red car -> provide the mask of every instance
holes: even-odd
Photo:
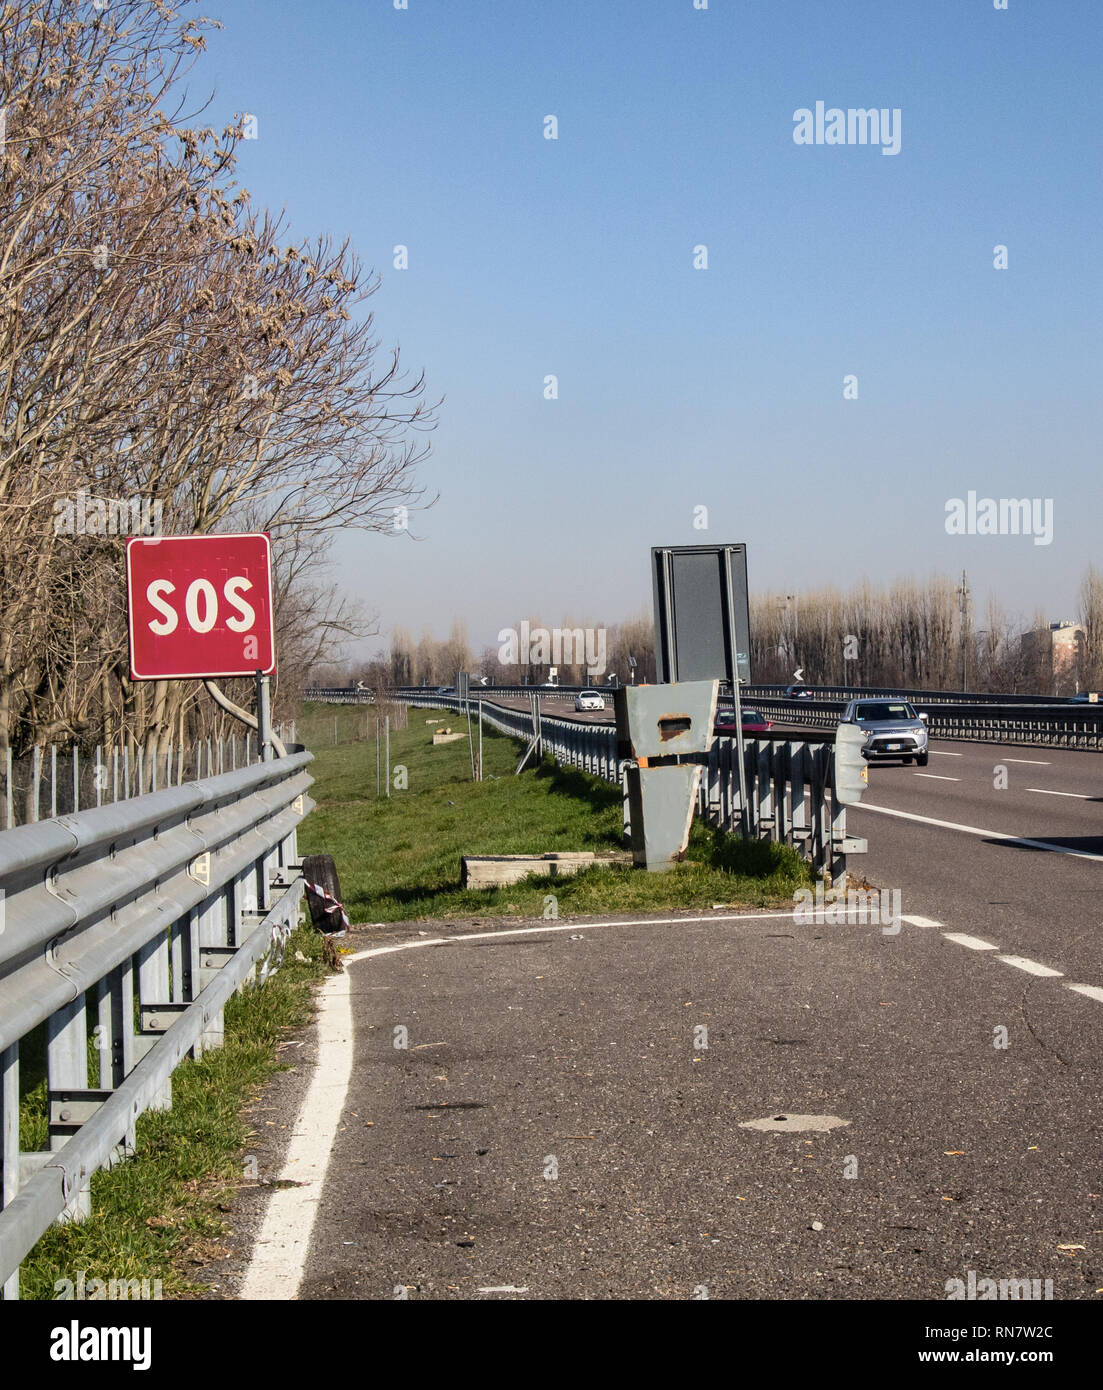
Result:
[[[763,733],[772,729],[772,721],[767,720],[758,712],[752,709],[742,708],[742,727],[744,734]],[[728,708],[719,708],[716,713],[714,725],[714,734],[724,734],[731,735],[735,729],[735,710]]]

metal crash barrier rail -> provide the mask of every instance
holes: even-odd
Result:
[[[99,808],[0,832],[0,1114],[2,1121],[0,1208],[0,1280],[5,1298],[18,1298],[18,1265],[55,1219],[78,1220],[90,1211],[90,1176],[133,1152],[137,1117],[145,1110],[171,1106],[171,1074],[180,1061],[222,1042],[224,1006],[232,994],[274,970],[297,917],[303,882],[297,860],[297,828],[314,803],[308,798],[310,753],[301,753]],[[45,1035],[49,1148],[25,1152],[20,1145],[20,1051],[41,1028]]]

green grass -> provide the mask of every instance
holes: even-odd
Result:
[[[226,1229],[220,1207],[234,1188],[245,1183],[244,1162],[250,1129],[243,1109],[281,1064],[275,1047],[285,1030],[303,1025],[311,1014],[312,982],[327,973],[322,962],[323,939],[307,927],[292,932],[281,968],[261,986],[233,997],[225,1008],[225,1045],[205,1053],[198,1062],[185,1061],[172,1075],[172,1110],[149,1112],[138,1119],[136,1155],[128,1162],[92,1176],[92,1216],[84,1222],[51,1227],[21,1266],[21,1293],[24,1298],[53,1299],[57,1280],[76,1282],[80,1270],[87,1278],[161,1280],[163,1298],[185,1296],[196,1288],[187,1271],[221,1253],[220,1241]],[[21,1148],[46,1146],[46,1082],[32,1073],[21,1106]]]
[[[622,802],[619,788],[550,762],[513,776],[520,750],[514,741],[484,729],[484,782],[472,784],[468,740],[432,747],[432,730],[441,724],[467,729],[458,714],[409,709],[409,729],[391,734],[391,765],[407,769],[408,789],[377,797],[374,717],[352,708],[338,710],[338,737],[353,738],[367,726],[372,738],[333,745],[333,710],[307,705],[298,723],[298,736],[315,754],[313,796],[319,805],[300,830],[300,851],[334,856],[346,908],[353,923],[498,915],[543,916],[545,895],[555,894],[559,915],[703,907],[719,902],[741,906],[769,906],[791,902],[794,889],[811,881],[810,871],[794,849],[765,842],[746,842],[694,822],[687,861],[662,875],[626,868],[596,868],[571,878],[534,877],[504,889],[464,890],[461,886],[461,856],[577,850],[609,851],[621,848]]]

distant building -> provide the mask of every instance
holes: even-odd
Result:
[[[1079,668],[1079,661],[1085,636],[1085,626],[1072,620],[1060,620],[1022,635],[1020,642],[1023,655],[1029,659],[1051,662],[1054,681],[1075,677]]]

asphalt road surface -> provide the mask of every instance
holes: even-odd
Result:
[[[1057,1299],[1091,1298],[1103,1281],[1100,1236],[1103,1179],[1098,1054],[1103,1006],[1049,978],[1033,978],[947,939],[937,928],[799,925],[785,915],[715,915],[607,925],[574,922],[454,940],[408,935],[409,948],[354,960],[333,985],[351,1012],[351,1068],[324,1177],[290,1166],[305,1186],[280,1195],[312,1204],[314,1227],[305,1244],[289,1239],[290,1220],[269,1230],[264,1253],[282,1277],[301,1260],[300,1298],[946,1298],[947,1280],[1051,1278]],[[288,1158],[275,1143],[262,1165]]]
[[[223,1288],[257,1296],[310,1298],[873,1298],[945,1300],[952,1279],[1051,1279],[1054,1299],[1096,1298],[1103,1283],[1103,1125],[1098,1058],[1103,1037],[1103,951],[1099,943],[1099,763],[1093,755],[940,742],[926,768],[877,766],[849,829],[869,839],[870,854],[854,861],[876,885],[901,890],[900,932],[878,923],[798,923],[791,913],[668,915],[618,921],[397,927],[326,986],[321,1020],[297,1056],[298,1069],[267,1094],[258,1148],[263,1172],[299,1184],[239,1212],[243,1261],[254,1282],[227,1278]]]

